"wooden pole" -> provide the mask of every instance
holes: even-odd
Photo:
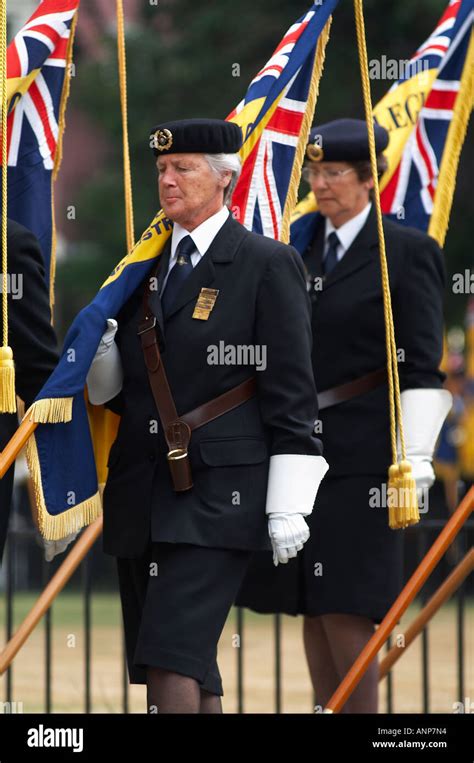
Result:
[[[58,570],[40,595],[37,601],[14,635],[6,645],[0,654],[0,675],[4,673],[41,618],[52,604],[54,600],[66,584],[101,533],[103,522],[101,516],[95,522],[86,528],[79,538]]]
[[[374,634],[370,639],[329,701],[324,712],[331,713],[339,712],[362,678],[369,666],[405,611],[414,598],[473,510],[474,506],[474,485],[461,502],[416,570],[398,597]]]
[[[379,680],[383,679],[406,650],[423,629],[428,621],[431,619],[441,606],[459,587],[474,568],[474,548],[471,549],[443,583],[403,634],[404,640],[403,647],[393,646],[384,658],[380,665],[379,672]]]
[[[28,419],[23,419],[13,436],[0,454],[0,479],[2,478],[16,458],[18,454],[24,446],[29,438],[37,427],[37,423]]]

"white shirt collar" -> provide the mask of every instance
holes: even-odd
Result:
[[[365,224],[372,206],[372,202],[369,202],[363,210],[354,217],[336,229],[329,218],[326,218],[325,237],[325,243],[331,232],[335,231],[338,237],[340,244],[338,251],[338,258],[339,260],[349,248]]]
[[[190,233],[178,223],[174,223],[171,244],[171,249],[170,264],[176,257],[176,250],[179,243],[185,236],[190,235],[201,257],[205,254],[218,232],[226,221],[229,215],[229,209],[224,205],[219,211],[207,219],[197,227]]]

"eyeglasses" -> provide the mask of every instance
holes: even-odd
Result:
[[[354,167],[343,170],[325,169],[321,168],[305,167],[302,171],[302,177],[307,182],[313,182],[322,177],[328,184],[335,184],[341,181],[344,176],[349,173],[355,171]]]

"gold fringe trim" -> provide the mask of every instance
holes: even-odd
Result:
[[[62,144],[65,127],[65,114],[67,102],[70,92],[71,70],[75,32],[77,24],[78,12],[77,10],[72,21],[67,50],[66,59],[65,80],[61,97],[58,125],[58,136],[56,154],[54,162],[53,175],[53,182],[56,181],[58,172],[62,161]]]
[[[26,414],[30,420],[39,423],[64,423],[72,420],[73,397],[67,397],[65,398],[48,398],[37,401],[31,405]]]
[[[95,521],[102,513],[102,503],[100,493],[98,492],[83,502],[57,515],[49,514],[46,507],[42,486],[41,473],[35,435],[33,434],[26,443],[26,458],[33,483],[38,513],[38,521],[39,531],[45,540],[60,540],[70,534],[79,530]]]
[[[284,243],[288,243],[290,238],[290,224],[293,212],[297,203],[297,197],[301,174],[301,168],[304,160],[309,133],[319,92],[319,84],[324,66],[326,46],[329,38],[329,34],[333,16],[329,17],[319,37],[315,54],[307,102],[295,154],[289,186],[285,202],[281,225],[280,240]]]
[[[54,160],[54,166],[52,176],[52,196],[51,200],[52,210],[52,235],[50,265],[50,280],[49,285],[50,305],[52,316],[55,302],[54,296],[55,292],[56,259],[57,241],[54,202],[54,192],[55,184],[62,161],[63,153],[63,138],[66,124],[65,117],[66,107],[70,92],[71,72],[74,40],[77,23],[78,11],[76,11],[72,21],[68,43],[66,58],[65,75],[65,79],[61,96],[58,124],[58,135],[56,153]]]
[[[474,33],[471,33],[471,37],[461,79],[452,119],[449,126],[438,178],[438,182],[435,194],[434,206],[428,230],[428,234],[437,240],[438,244],[443,247],[448,227],[453,198],[460,155],[466,133],[470,115],[474,105]]]

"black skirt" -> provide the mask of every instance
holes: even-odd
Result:
[[[366,616],[377,622],[381,621],[402,588],[403,531],[390,529],[388,525],[388,509],[369,505],[375,498],[374,490],[382,491],[386,478],[379,476],[357,476],[325,478],[321,484],[313,514],[306,519],[310,528],[310,538],[296,557],[284,565],[273,566],[271,553],[261,552],[253,555],[236,603],[262,613],[280,612],[293,615],[304,614],[311,616],[338,613]]]
[[[150,543],[144,555],[136,559],[117,558],[120,592],[124,625],[127,659],[130,683],[146,684],[146,666],[154,666],[194,678],[203,690],[219,695],[223,695],[222,682],[217,663],[217,644],[251,556],[247,551],[199,547],[186,544]]]

